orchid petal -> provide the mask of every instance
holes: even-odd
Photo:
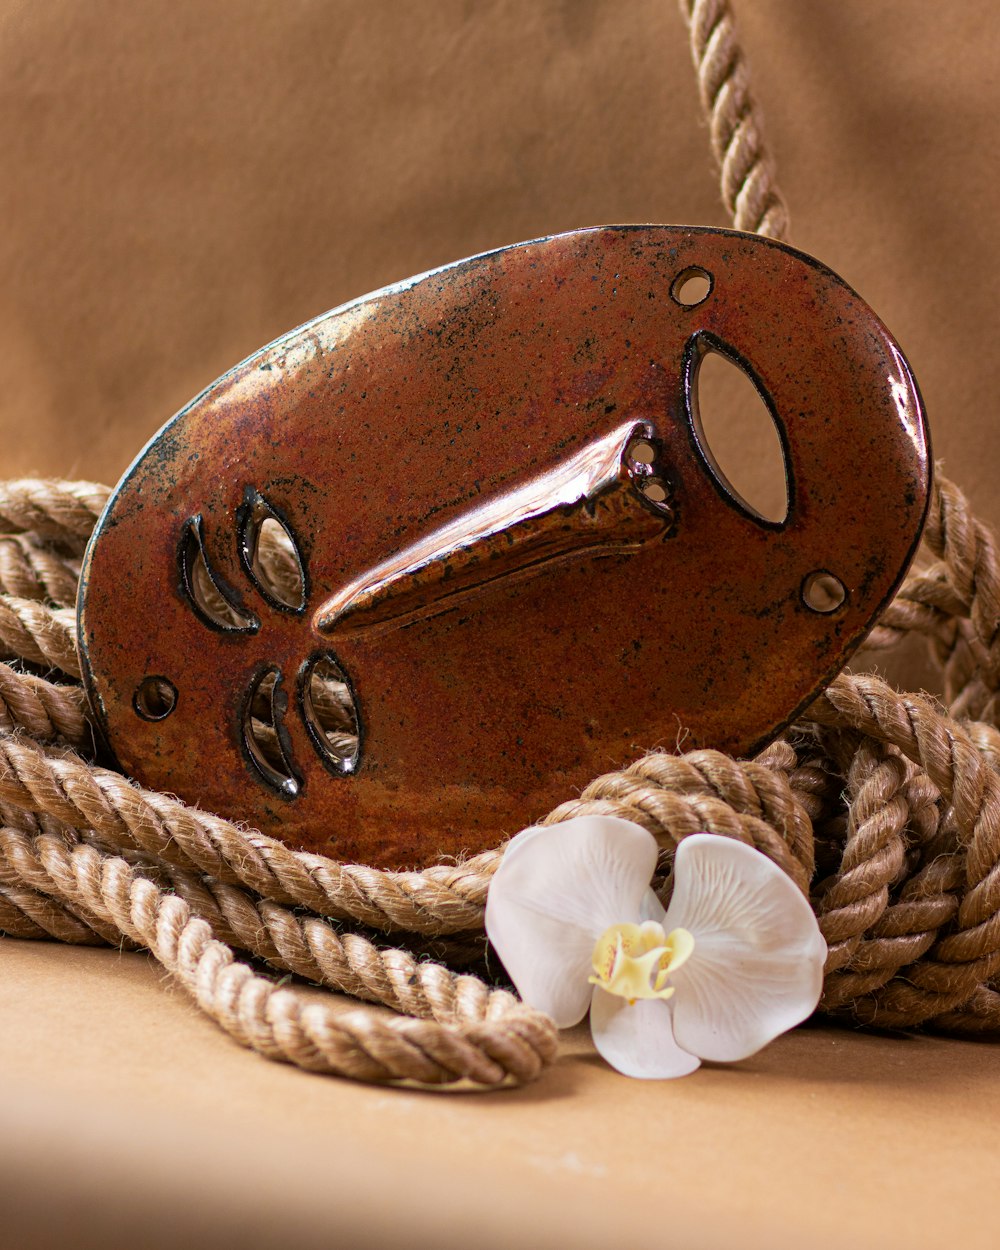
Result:
[[[486,906],[486,931],[524,1001],[552,1016],[558,1027],[569,1027],[584,1018],[591,997],[590,976],[595,939],[611,924],[638,919],[656,862],[657,850],[654,838],[637,824],[613,817],[590,816],[523,831],[512,840],[491,883]]]
[[[650,1079],[664,1079],[686,1075],[700,1067],[700,1060],[677,1044],[671,1022],[671,1007],[666,1001],[659,999],[644,999],[631,1004],[623,998],[609,994],[599,988],[594,990],[590,1018],[591,1030],[596,1049],[611,1066],[627,1076]]]
[[[538,835],[544,835],[548,826],[532,826],[522,830],[509,840],[506,845],[502,848],[505,861],[517,854]]]
[[[680,1045],[707,1060],[734,1061],[755,1053],[774,1038],[803,1021],[813,1012],[821,996],[826,947],[810,904],[787,875],[763,854],[733,839],[699,833],[681,841],[675,860],[675,890],[663,926],[687,928],[694,937],[694,950],[688,961],[669,978],[677,991],[671,1002],[675,1035]]]
[[[662,925],[666,913],[662,903],[651,888],[645,892],[640,904],[639,917],[640,922],[645,921],[654,921]]]

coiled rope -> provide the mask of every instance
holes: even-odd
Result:
[[[74,611],[80,555],[110,492],[93,483],[24,480],[0,483],[0,930],[7,936],[149,950],[231,1037],[266,1056],[316,1071],[372,1081],[471,1082],[486,1086],[535,1079],[557,1054],[557,1032],[548,1018],[462,968],[483,961],[483,904],[502,849],[419,872],[387,872],[290,850],[278,841],[140,787],[97,764],[74,641]],[[548,816],[548,822],[599,811],[638,821],[659,840],[664,888],[677,842],[706,829],[753,844],[784,868],[812,900],[829,947],[822,1011],[868,1024],[980,1034],[1000,1032],[1000,588],[994,540],[953,484],[938,479],[924,538],[928,566],[910,575],[868,643],[886,649],[914,631],[926,637],[943,674],[947,709],[923,695],[899,693],[876,677],[842,673],[789,731],[753,760],[735,760],[715,751],[647,755],[626,769],[603,776]],[[737,227],[783,238],[788,224],[728,0],[681,0],[725,203]],[[288,974],[386,1009],[362,1007],[287,984]]]

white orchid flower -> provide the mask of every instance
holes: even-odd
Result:
[[[525,830],[512,839],[490,887],[486,910],[486,932],[524,1001],[550,1015],[561,1029],[579,1023],[589,1010],[594,1046],[611,1065],[626,1075],[648,1078],[680,1077],[697,1069],[702,1059],[729,1062],[747,1057],[812,1014],[820,998],[827,949],[810,905],[791,879],[763,854],[735,840],[711,834],[694,834],[681,841],[676,852],[673,896],[666,912],[649,886],[658,856],[654,838],[638,824],[612,817],[593,816]]]

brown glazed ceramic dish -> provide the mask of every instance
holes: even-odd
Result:
[[[109,504],[87,553],[81,594],[80,643],[89,698],[123,771],[145,784],[258,827],[296,846],[375,865],[406,866],[495,845],[600,774],[652,748],[705,745],[746,754],[773,736],[846,661],[898,584],[915,547],[929,497],[929,456],[921,401],[904,357],[878,318],[839,278],[811,258],[767,239],[718,230],[648,226],[583,230],[479,256],[376,293],[312,321],[238,365],[178,414],[138,457]],[[700,432],[695,395],[698,366],[707,351],[720,351],[750,374],[773,415],[785,455],[789,512],[782,522],[759,517],[726,482]]]

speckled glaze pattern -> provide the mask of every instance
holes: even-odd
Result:
[[[380,866],[418,865],[495,845],[601,774],[649,750],[708,745],[742,755],[776,734],[846,661],[895,589],[914,551],[929,498],[929,452],[920,395],[898,346],[868,306],[824,265],[762,237],[701,228],[645,226],[586,229],[473,258],[384,290],[318,318],[260,351],[209,387],[150,442],[118,487],[87,551],[81,590],[79,636],[88,695],[120,768],[143,783],[258,827],[294,846]],[[753,376],[775,419],[787,462],[789,510],[784,523],[763,522],[728,492],[700,443],[692,403],[698,363],[706,350],[722,350]],[[343,776],[322,761],[300,712],[303,666],[318,655],[332,655],[352,689],[361,729],[357,766]],[[594,498],[580,497],[511,521],[511,542],[480,522],[597,445],[611,449],[592,497],[613,493],[612,529],[640,537],[610,549],[593,543]],[[238,528],[249,497],[262,499],[294,537],[306,576],[301,610],[270,604],[254,585],[239,549]],[[299,783],[294,797],[266,785],[247,756],[241,721],[250,685],[266,668],[281,670],[280,730]],[[222,632],[197,617],[178,570],[182,535],[199,516],[205,556],[227,595],[260,625],[252,632]],[[668,497],[655,513],[626,468],[611,482],[637,431],[649,438]],[[165,677],[178,693],[172,713],[153,722],[136,714],[135,691],[150,674]],[[828,614],[809,608],[802,587],[817,570],[833,573],[847,594]],[[712,278],[709,296],[690,308],[676,299],[678,277],[694,267]],[[510,560],[502,548],[547,541],[557,532],[558,558]],[[352,626],[343,591],[368,585],[362,605]],[[389,568],[389,589],[370,594],[373,570]],[[444,590],[458,569],[464,592],[449,603]]]

